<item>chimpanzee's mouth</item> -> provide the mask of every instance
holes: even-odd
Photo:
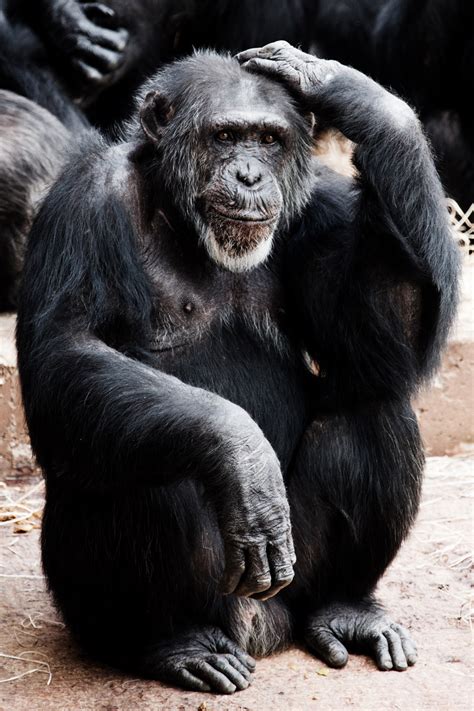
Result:
[[[253,214],[249,213],[229,212],[213,207],[212,211],[220,217],[233,222],[244,223],[248,223],[267,224],[275,221],[278,216],[277,214],[264,216],[264,217],[259,213]]]

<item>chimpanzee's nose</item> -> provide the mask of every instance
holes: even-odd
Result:
[[[261,181],[262,177],[261,167],[257,161],[246,161],[238,164],[236,174],[237,179],[243,184],[248,187],[252,187]]]

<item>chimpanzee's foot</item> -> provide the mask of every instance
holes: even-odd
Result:
[[[191,690],[204,691],[212,691],[229,694],[247,688],[250,683],[250,677],[255,668],[255,661],[217,628],[213,627],[195,628],[169,641],[151,647],[142,661],[141,671],[150,677]]]
[[[380,670],[404,670],[415,663],[417,658],[416,646],[406,629],[390,620],[374,602],[365,601],[358,604],[335,603],[321,609],[309,617],[305,635],[306,642],[312,651],[330,666],[340,668],[346,664],[349,651],[361,652],[373,657]]]

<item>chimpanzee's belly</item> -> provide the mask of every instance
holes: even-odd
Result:
[[[295,448],[308,422],[312,387],[312,377],[305,367],[302,357],[283,340],[262,339],[250,331],[237,328],[219,329],[218,333],[210,334],[186,344],[186,338],[170,347],[156,345],[151,353],[150,365],[179,378],[184,382],[214,392],[244,408],[259,425],[277,452],[284,469],[288,466]]]

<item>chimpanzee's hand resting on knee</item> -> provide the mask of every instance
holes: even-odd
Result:
[[[124,62],[128,39],[128,33],[126,29],[117,26],[117,18],[113,9],[99,2],[68,0],[50,0],[47,5],[45,26],[49,39],[63,55],[71,55],[71,64],[81,86],[94,89],[103,88],[111,83]]]
[[[304,52],[294,47],[284,40],[280,40],[266,45],[260,48],[249,49],[236,55],[238,60],[244,68],[264,74],[270,77],[284,82],[295,93],[302,99],[307,99],[343,69],[343,65],[333,60],[324,60]]]
[[[291,531],[290,512],[284,484],[278,459],[272,447],[256,424],[239,408],[235,408],[232,418],[232,435],[221,480],[212,486],[220,530],[224,541],[225,557],[225,568],[220,588],[223,593],[253,597],[264,600],[275,595],[294,579],[293,566],[296,561]]]

